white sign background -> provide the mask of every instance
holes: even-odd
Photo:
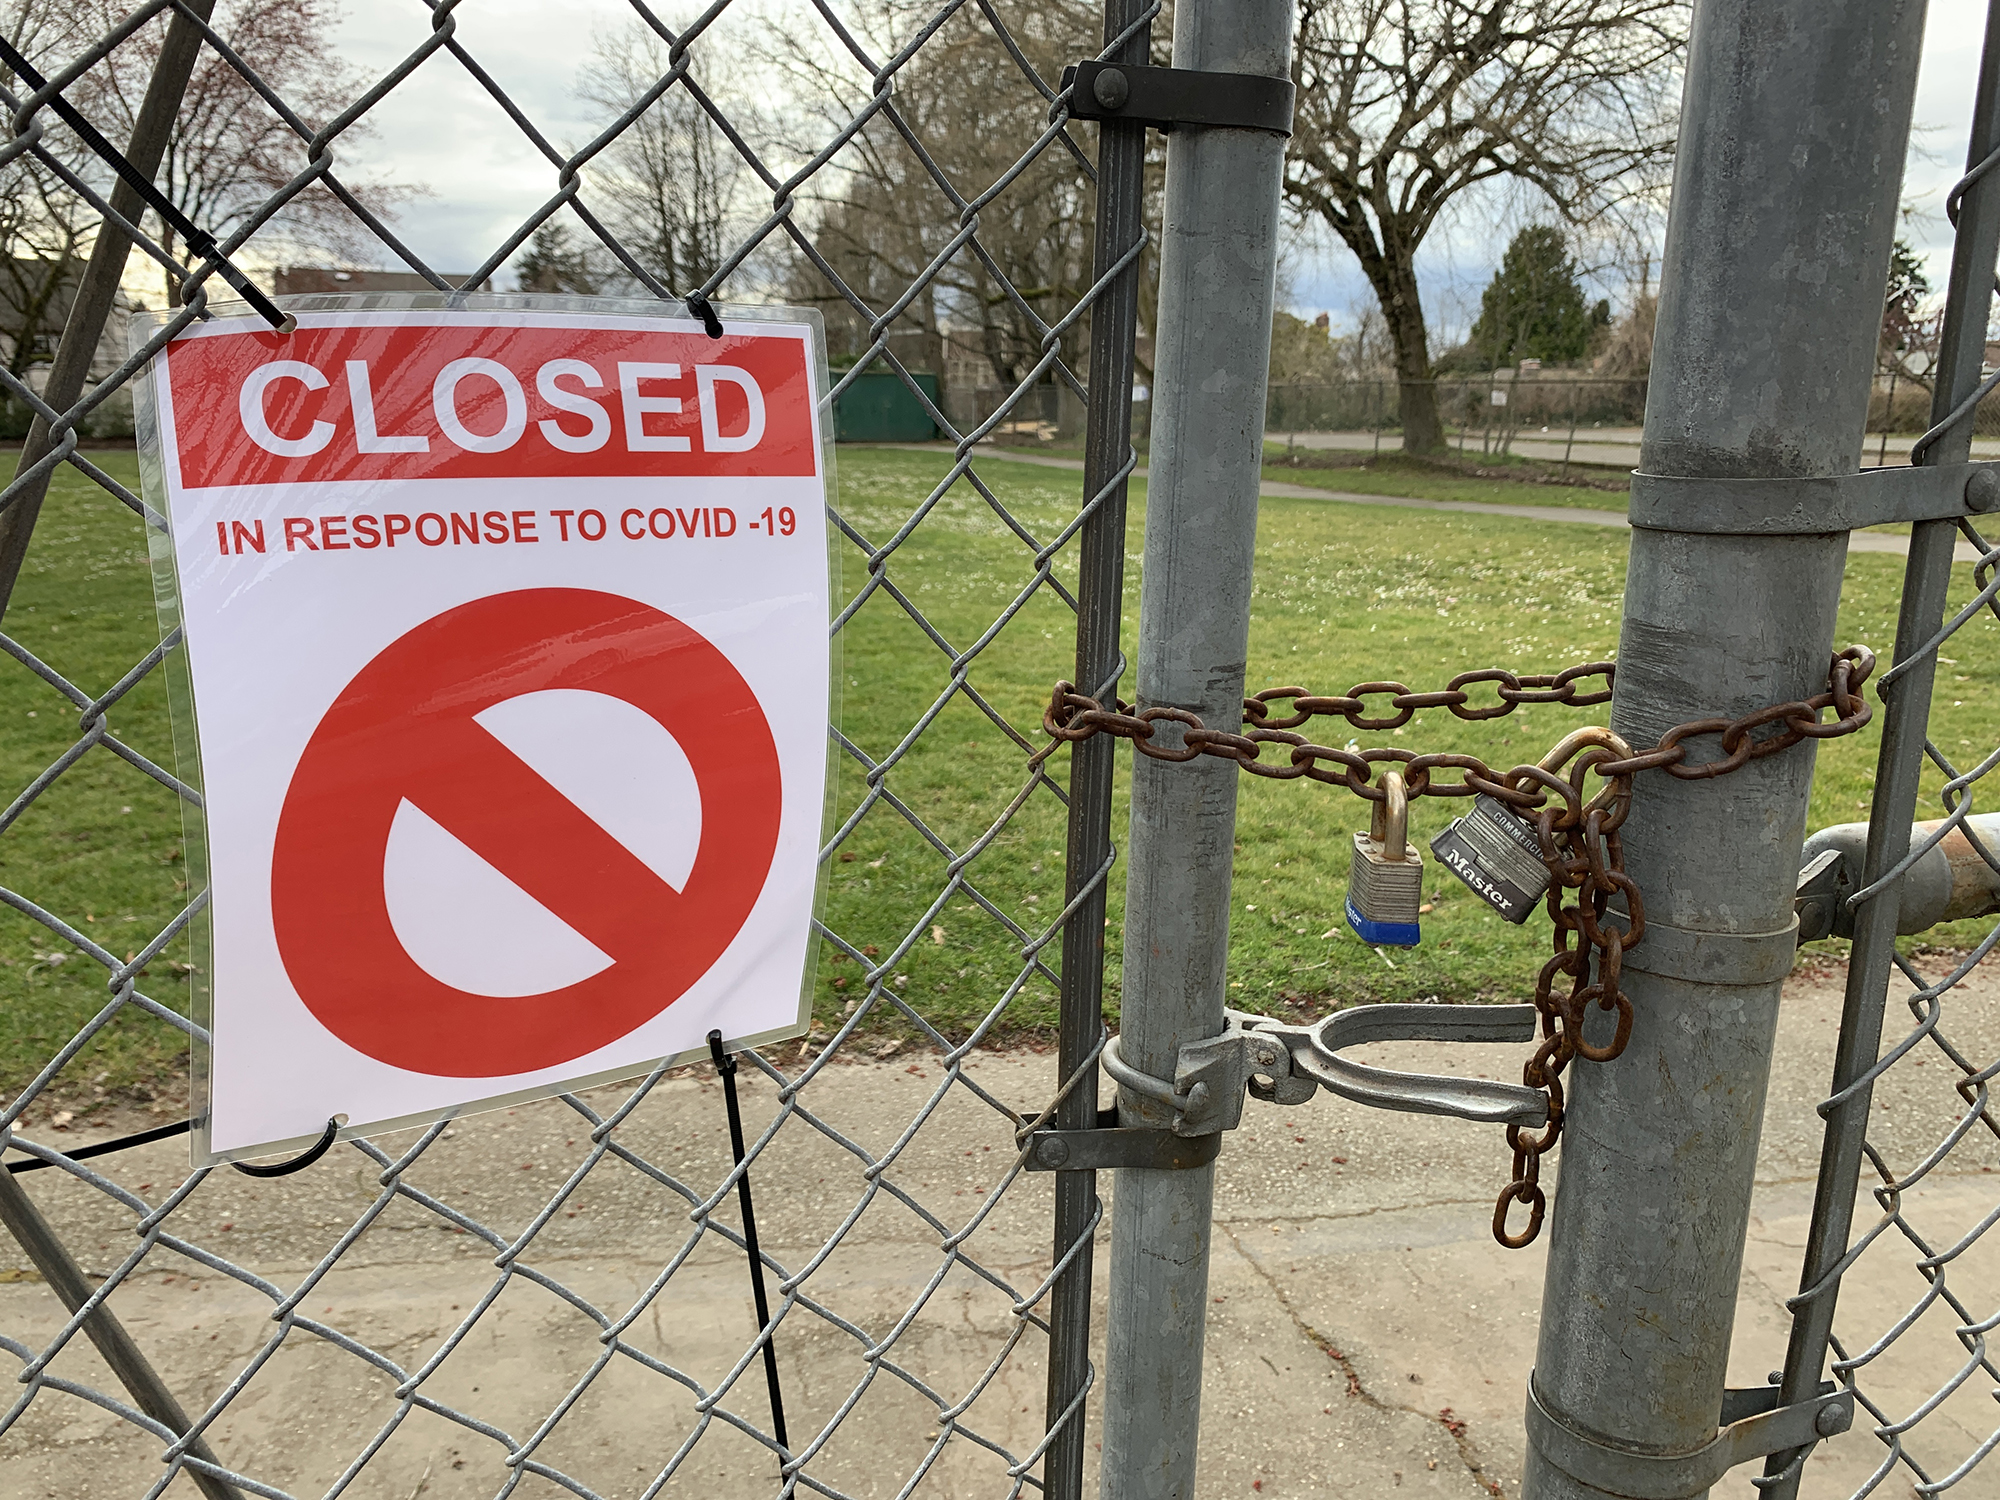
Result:
[[[828,574],[817,326],[799,322],[729,321],[728,334],[803,343],[813,473],[770,478],[717,475],[391,479],[185,487],[168,366],[190,341],[269,332],[251,318],[200,324],[156,363],[151,388],[165,496],[200,746],[212,904],[208,1018],[207,1140],[196,1140],[197,1160],[231,1160],[317,1138],[334,1115],[351,1136],[642,1072],[661,1059],[705,1052],[712,1027],[732,1042],[775,1040],[805,1030],[804,982],[825,794],[829,681]],[[550,1068],[492,1077],[448,1077],[393,1067],[341,1041],[300,1000],[280,955],[272,914],[272,854],[281,807],[302,752],[334,699],[369,662],[406,632],[459,605],[519,589],[580,588],[627,597],[676,617],[719,649],[753,690],[777,742],[783,807],[771,872],[734,941],[694,985],[633,1032]],[[384,856],[385,892],[398,935],[417,965],[454,988],[493,994],[496,1025],[507,1010],[501,997],[573,983],[608,961],[560,919],[405,802]],[[667,881],[685,880],[696,837],[718,837],[673,738],[631,705],[594,693],[541,693],[504,703],[478,720]],[[537,512],[536,544],[377,547],[338,553],[284,549],[284,517],[464,511]],[[300,328],[503,327],[700,334],[699,325],[673,319],[516,312],[305,313]],[[733,537],[627,538],[558,540],[553,511],[594,508],[608,516],[660,507],[730,507],[741,520]],[[217,523],[262,524],[267,550],[219,553]],[[768,507],[797,517],[790,537],[748,527]],[[234,416],[237,390],[213,395]],[[405,411],[397,432],[421,428]]]

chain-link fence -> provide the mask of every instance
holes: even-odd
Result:
[[[293,90],[205,0],[156,0],[132,9],[33,11],[7,34],[7,210],[54,213],[52,301],[12,333],[0,394],[31,421],[19,467],[0,495],[0,642],[23,717],[0,726],[16,796],[0,817],[1,956],[23,1002],[0,1017],[0,1045],[26,1059],[0,1111],[5,1280],[41,1277],[55,1297],[0,1337],[21,1368],[1,1424],[25,1492],[268,1494],[1077,1492],[1085,1464],[1092,1244],[1103,1216],[1089,1172],[1026,1173],[1030,1125],[1094,1126],[1112,889],[1112,736],[1038,757],[1049,680],[1114,706],[1122,672],[1124,513],[1148,195],[1143,127],[1073,123],[1060,69],[1080,57],[1143,60],[1157,3],[1014,10],[988,0],[760,14],[729,0],[673,23],[634,2],[630,79],[579,144],[534,117],[442,4],[400,62],[330,100]],[[343,158],[383,102],[423,88],[433,68],[467,77],[546,166],[546,195],[457,280],[470,289],[520,266],[526,290],[654,296],[706,323],[729,296],[819,307],[842,395],[887,377],[950,449],[853,464],[832,511],[849,581],[834,616],[847,708],[831,729],[840,783],[810,1037],[745,1059],[739,1140],[735,1079],[708,1066],[339,1146],[310,1170],[276,1179],[181,1167],[175,1086],[205,976],[186,939],[207,895],[187,888],[161,670],[180,641],[150,642],[141,528],[158,525],[127,457],[84,441],[118,433],[129,387],[163,342],[209,313],[210,293],[339,225],[352,258],[398,263],[448,307],[458,288],[398,239],[384,199]],[[1954,957],[1894,950],[1896,920],[1868,914],[1932,845],[2000,875],[2000,851],[1961,824],[1996,755],[1966,770],[1922,733],[1941,648],[2000,599],[2000,557],[1967,525],[1985,561],[1942,635],[1922,620],[1952,578],[1951,522],[1917,539],[1884,753],[1883,801],[1861,896],[1840,1082],[1785,1400],[1817,1390],[1826,1347],[1888,1445],[1860,1494],[1906,1469],[1920,1494],[1952,1489],[1990,1454],[1990,1196],[1965,1169],[2000,1138],[1987,1102],[1995,1046],[1972,1006],[1997,928]],[[1453,445],[1489,454],[1639,419],[1646,382],[1485,378],[1437,383]],[[183,100],[198,86],[270,128],[269,177],[210,225],[199,201],[151,196]],[[1379,434],[1396,426],[1393,382],[1271,392],[1271,429]],[[1087,413],[1084,482],[990,483],[974,446],[1004,428],[1068,437]],[[1877,1265],[1912,1282],[1908,1311],[1885,1326],[1814,1328],[1840,1278]],[[117,332],[130,251],[177,308],[150,345],[126,353]],[[73,1104],[118,1096],[154,1107],[153,1138],[83,1143]],[[1903,856],[1924,753],[1944,783],[1947,823]],[[1880,1048],[1872,1030],[1892,968],[1911,980],[1914,1028]],[[1851,1244],[1840,1210],[1865,1159],[1883,1214]],[[1199,1388],[1199,1320],[1191,1360],[1130,1360]],[[647,200],[630,175],[649,162],[686,168]],[[1121,1336],[1143,1355],[1156,1330],[1128,1306]],[[1121,1452],[1160,1435],[1127,1413]],[[1026,1035],[1057,1040],[1053,1055],[993,1045]],[[1172,1025],[1144,1045],[1172,1064]]]
[[[61,303],[15,343],[0,388],[34,426],[0,503],[11,731],[14,795],[3,816],[11,1056],[30,1058],[0,1108],[0,1214],[25,1249],[0,1251],[1,1279],[47,1279],[65,1310],[0,1333],[21,1374],[0,1423],[14,1480],[76,1493],[387,1494],[1023,1491],[1042,1488],[1043,1455],[1064,1436],[1073,1494],[1090,1373],[1075,1332],[1050,1355],[1051,1289],[1087,1271],[1097,1204],[1086,1188],[1052,1257],[1050,1177],[1023,1177],[1018,1133],[1061,1095],[1056,1057],[991,1046],[1052,1033],[1065,928],[1087,920],[1095,1006],[1109,862],[1065,872],[1066,785],[1038,761],[1024,771],[1049,679],[1071,669],[1084,539],[1121,557],[1127,413],[1090,484],[988,485],[970,452],[999,425],[1041,417],[1052,388],[1081,399],[1085,358],[1112,372],[1099,397],[1129,404],[1133,318],[1102,318],[1107,287],[1130,300],[1143,233],[1090,257],[1096,129],[1069,124],[1060,65],[1101,53],[1106,17],[1087,6],[795,7],[776,17],[724,2],[670,22],[640,2],[625,17],[634,84],[588,140],[569,146],[509,93],[447,4],[431,9],[402,60],[335,101],[295,95],[212,0],[154,0],[133,8],[18,8],[5,77],[7,208],[60,217]],[[67,1101],[126,1097],[172,1116],[202,975],[185,942],[206,895],[182,884],[175,779],[159,670],[179,639],[148,645],[142,526],[157,526],[127,456],[83,446],[164,342],[206,315],[219,279],[300,254],[302,224],[337,225],[349,261],[399,266],[450,307],[455,285],[412,251],[344,157],[386,99],[424,89],[440,68],[468,76],[547,166],[540,205],[493,241],[466,288],[532,260],[530,288],[680,299],[699,320],[729,295],[819,307],[840,372],[830,397],[888,370],[954,447],[849,477],[832,512],[849,588],[833,619],[849,709],[831,728],[840,790],[810,1038],[745,1059],[746,1146],[733,1160],[715,1071],[705,1067],[339,1147],[313,1170],[272,1182],[186,1166],[172,1123],[104,1158],[78,1146]],[[256,115],[266,182],[208,239],[200,203],[173,199],[163,220],[148,183],[195,96]],[[978,346],[1001,397],[959,426],[903,357],[947,325]],[[177,309],[151,343],[103,362],[126,299],[129,277],[169,286]],[[655,195],[652,230],[607,162],[636,141],[694,196]],[[770,1312],[752,1313],[735,1194],[746,1173],[758,1190]],[[1106,52],[1144,58],[1154,7],[1121,12]],[[1063,230],[1027,244],[1020,226],[1054,204]],[[1095,1063],[1096,1022],[1063,1066]],[[1109,827],[1108,782],[1089,815]]]
[[[1984,997],[2000,929],[1979,920],[2000,909],[2000,828],[1973,813],[1976,787],[2000,760],[1954,732],[1952,712],[1978,689],[1956,654],[2000,621],[2000,553],[1973,518],[1922,521],[1913,528],[1898,617],[1895,661],[1878,686],[1886,716],[1868,828],[1827,829],[1809,842],[1799,884],[1801,927],[1853,936],[1830,1095],[1817,1106],[1826,1130],[1799,1294],[1786,1304],[1793,1316],[1780,1400],[1813,1400],[1821,1389],[1850,1388],[1858,1407],[1854,1430],[1823,1451],[1783,1451],[1768,1459],[1759,1491],[1782,1497],[1820,1493],[1984,1494],[1994,1482],[1987,1461],[2000,1442],[2000,1371],[1987,1337],[2000,1322],[1993,1226],[2000,1218],[1989,1176],[2000,1168],[2000,1123],[1990,1109],[1990,1081],[2000,1070],[2000,1047]],[[1995,128],[2000,85],[1992,33],[1974,104],[1968,170],[1946,198],[1957,241],[1927,405],[1930,426],[1910,452],[1913,464],[1964,464],[2000,379],[1985,368],[1996,245],[1991,175],[2000,158]],[[1990,474],[1965,480],[1971,509],[1986,508],[1974,488]],[[1908,1011],[1908,1025],[1886,1012],[1892,993]],[[1928,804],[1945,815],[1913,826],[1911,818]],[[1893,393],[1878,378],[1872,400],[1886,405]]]
[[[1861,1413],[1835,1459],[1849,1477],[1817,1480],[1810,1460],[1792,1465],[1778,1492],[1804,1467],[1804,1495],[1893,1493],[1906,1482],[1917,1495],[1984,1493],[2000,1431],[1993,1407],[2000,1369],[1988,1337],[2000,1321],[2000,1246],[1986,1237],[2000,1216],[1990,1175],[2000,1169],[2000,1119],[1993,1113],[1990,1084],[2000,1065],[2000,1038],[1993,1032],[1990,957],[2000,930],[1965,914],[1990,911],[2000,855],[1989,819],[1973,819],[1976,787],[2000,760],[2000,753],[1944,747],[1950,700],[1941,692],[1930,737],[1886,741],[1882,780],[1923,777],[1923,801],[1943,806],[1944,818],[1871,833],[1867,884],[1843,893],[1857,915],[1895,891],[1887,929],[1911,932],[1900,947],[1861,935],[1852,956],[1834,1094],[1819,1106],[1830,1127],[1814,1228],[1829,1235],[1791,1307],[1806,1333],[1831,1350],[1830,1376],[1855,1390]],[[1949,548],[1912,568],[1909,593],[1951,603],[1943,629],[1906,635],[1880,693],[1892,707],[1904,694],[1930,695],[1932,674],[1954,672],[1953,644],[1991,620],[2000,589],[1995,545],[1969,520],[1960,529],[1979,555],[1969,587]],[[1801,1347],[1796,1329],[1789,1373],[1807,1360],[1817,1379],[1821,1348]],[[1857,1231],[1840,1245],[1838,1200],[1851,1203]],[[1843,1281],[1870,1294],[1832,1305]],[[1815,1313],[1832,1313],[1832,1331],[1814,1330]],[[1906,605],[1905,629],[1925,608]],[[1870,1430],[1882,1446],[1866,1452]],[[1871,959],[1893,967],[1871,973]]]

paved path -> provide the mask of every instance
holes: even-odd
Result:
[[[1323,1096],[1297,1109],[1251,1103],[1219,1161],[1199,1493],[1222,1500],[1483,1500],[1519,1494],[1523,1393],[1535,1352],[1545,1246],[1510,1254],[1492,1243],[1487,1222],[1509,1159],[1499,1129],[1358,1108]],[[1750,1387],[1781,1362],[1823,1127],[1817,1115],[1842,1008],[1841,970],[1795,973],[1784,990],[1730,1375]],[[882,1193],[806,1289],[858,1330],[853,1337],[796,1308],[777,1335],[791,1434],[811,1436],[871,1374],[866,1351],[920,1300],[942,1263],[938,1232]],[[219,1453],[295,1496],[326,1494],[345,1462],[398,1413],[394,1381],[303,1332],[256,1378],[211,1434]],[[491,1249],[406,1201],[387,1210],[301,1310],[416,1367],[433,1354],[496,1276]],[[519,1436],[531,1432],[602,1350],[596,1323],[519,1276],[425,1390]],[[341,1147],[314,1169],[274,1181],[212,1174],[169,1226],[289,1287],[377,1195],[377,1173]],[[162,1247],[111,1302],[190,1408],[207,1404],[274,1331],[269,1300]],[[465,1118],[412,1169],[412,1182],[506,1233],[519,1233],[589,1147],[584,1120],[550,1100]],[[610,1307],[629,1307],[689,1232],[686,1202],[610,1160],[593,1171],[523,1259]],[[10,1500],[135,1500],[158,1475],[158,1448],[98,1408],[46,1391],[0,1443],[0,1495]],[[686,1390],[621,1360],[564,1421],[546,1452],[605,1496],[636,1497],[699,1420]],[[626,1338],[712,1383],[742,1354],[754,1322],[740,1258],[719,1243],[698,1250]],[[762,1243],[787,1267],[802,1267],[867,1192],[860,1162],[791,1122],[756,1173]],[[936,1408],[884,1371],[814,1464],[814,1478],[860,1498],[891,1500],[936,1437]],[[1006,1295],[962,1269],[938,1285],[891,1353],[899,1368],[956,1398],[972,1391],[1012,1328]],[[1004,1120],[956,1090],[892,1170],[895,1183],[950,1223],[965,1222],[1012,1151]],[[389,1500],[480,1500],[505,1486],[504,1445],[418,1410],[352,1493]],[[808,1091],[814,1112],[874,1151],[886,1148],[940,1079],[934,1058],[915,1052],[827,1071]],[[619,1138],[706,1191],[728,1171],[728,1142],[716,1083],[691,1069],[636,1110]],[[1871,1141],[1906,1171],[1963,1109],[1934,1055],[1897,1066],[1877,1089]],[[2000,1142],[1976,1130],[1905,1199],[1911,1218],[1944,1244],[1993,1208]],[[1026,1287],[1047,1263],[1051,1178],[1021,1178],[967,1243],[967,1253]],[[1838,1316],[1850,1347],[1862,1347],[1926,1291],[1913,1249],[1891,1232],[1842,1287]],[[1871,1392],[1893,1413],[1908,1413],[1965,1360],[1941,1310],[1870,1369]],[[21,1179],[92,1269],[113,1262],[131,1246],[134,1220],[47,1171]],[[1040,1342],[1033,1337],[972,1404],[967,1422],[1024,1453],[1036,1439],[1044,1395]],[[668,1496],[747,1500],[776,1490],[769,1459],[717,1421]],[[1990,1383],[1975,1379],[1918,1430],[1911,1443],[1934,1474],[1948,1472],[1991,1428]],[[0,1234],[0,1331],[38,1346],[62,1324],[56,1300]],[[1389,1067],[1518,1078],[1520,1048],[1406,1043],[1364,1050]],[[962,1438],[949,1444],[919,1495],[983,1500],[1009,1491],[1002,1460]],[[1979,972],[1950,997],[1946,1023],[1972,1056],[2000,1051],[2000,977]],[[1024,1051],[983,1055],[971,1067],[982,1085],[1018,1108],[1047,1097],[1054,1056]],[[101,1159],[100,1169],[153,1203],[186,1171],[186,1143],[171,1140]],[[1884,1452],[1863,1424],[1816,1455],[1808,1495],[1848,1495]],[[2000,1282],[2000,1250],[1988,1235],[1952,1264],[1952,1283],[1976,1303]],[[51,1372],[111,1386],[93,1350],[78,1338]],[[775,1091],[751,1074],[743,1107],[753,1137],[772,1116]],[[760,1417],[764,1391],[754,1368],[728,1404]],[[1100,1240],[1096,1284],[1100,1362],[1106,1262]],[[1993,1497],[1996,1481],[1983,1470],[1956,1493]],[[1091,1410],[1093,1468],[1104,1380],[1102,1366]],[[1752,1500],[1742,1470],[1715,1493]],[[48,1121],[36,1109],[22,1133],[47,1139]]]
[[[1637,467],[1641,437],[1640,428],[1578,429],[1573,446],[1567,444],[1567,429],[1557,428],[1518,435],[1510,450],[1514,456],[1560,462],[1567,455],[1573,462],[1626,468]],[[1378,446],[1374,432],[1267,432],[1267,440],[1308,449],[1355,451],[1371,451]],[[1864,446],[1864,464],[1893,466],[1906,464],[1913,436],[1891,436],[1885,448],[1879,435],[1871,435]],[[1973,457],[1983,459],[2000,458],[2000,439],[1980,439],[1973,441]],[[1469,437],[1464,454],[1477,457],[1479,448],[1476,434]],[[1400,439],[1386,433],[1380,446],[1395,449]]]
[[[1619,511],[1584,508],[1435,500],[1356,493],[1268,480],[1260,486],[1260,494],[1268,497],[1319,500],[1381,507],[1503,516],[1549,522],[1629,529],[1625,515]],[[1850,532],[1849,552],[1908,554],[1908,535],[1890,531]],[[983,458],[1077,471],[1085,466],[1078,460],[983,446],[977,450]],[[1956,561],[1973,562],[1981,555],[1968,543],[1960,542],[1955,551]],[[1135,471],[1136,477],[1145,478],[1149,470],[1143,467]],[[944,445],[921,445],[948,452]]]

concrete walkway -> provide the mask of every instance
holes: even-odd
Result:
[[[1640,428],[1579,428],[1571,445],[1566,427],[1553,426],[1545,430],[1527,430],[1517,435],[1510,450],[1514,456],[1561,463],[1567,453],[1572,462],[1626,468],[1637,467],[1641,440]],[[1379,445],[1373,431],[1290,433],[1279,431],[1267,433],[1267,440],[1310,449],[1372,452]],[[1915,434],[1891,435],[1885,446],[1879,434],[1870,434],[1864,445],[1863,464],[1895,466],[1906,464]],[[1974,438],[1973,457],[1980,459],[2000,458],[2000,439]],[[1462,451],[1452,438],[1453,451],[1472,458],[1479,455],[1478,434],[1472,433]],[[1393,450],[1401,441],[1396,435],[1385,434],[1380,445]]]
[[[1291,1110],[1253,1103],[1219,1159],[1201,1450],[1204,1500],[1516,1496],[1523,1459],[1522,1395],[1534,1359],[1545,1247],[1505,1252],[1487,1226],[1509,1160],[1500,1131],[1320,1099]],[[794,1308],[777,1337],[791,1432],[801,1448],[861,1385],[867,1388],[810,1469],[815,1479],[854,1496],[894,1497],[935,1442],[937,1407],[907,1386],[899,1370],[955,1402],[972,1393],[1014,1327],[1006,1293],[962,1268],[925,1293],[942,1264],[939,1233],[883,1192],[805,1288],[858,1333]],[[1781,1361],[1810,1205],[1844,975],[1827,967],[1795,975],[1785,988],[1730,1381],[1757,1387]],[[294,1333],[211,1434],[226,1459],[294,1495],[320,1495],[399,1408],[393,1379],[308,1333]],[[300,1310],[417,1368],[496,1280],[493,1250],[412,1204],[385,1211]],[[519,1275],[423,1390],[521,1439],[556,1407],[602,1349],[594,1321]],[[167,1226],[290,1288],[378,1194],[376,1170],[345,1146],[315,1169],[273,1181],[214,1173]],[[268,1298],[163,1249],[112,1303],[191,1410],[210,1402],[275,1332]],[[636,1171],[606,1160],[522,1258],[614,1312],[632,1305],[688,1235],[687,1203]],[[508,1235],[519,1234],[589,1147],[586,1121],[552,1101],[465,1118],[413,1168],[411,1181]],[[565,1417],[541,1454],[606,1496],[637,1497],[700,1421],[688,1390],[621,1358]],[[0,1444],[0,1495],[135,1500],[158,1475],[158,1445],[95,1407],[46,1391]],[[625,1338],[713,1386],[747,1347],[754,1322],[741,1258],[713,1240],[684,1265]],[[763,1243],[787,1267],[802,1267],[868,1192],[859,1160],[791,1121],[755,1174]],[[889,1176],[948,1224],[967,1223],[1013,1153],[1005,1120],[957,1089]],[[405,1500],[490,1498],[507,1480],[503,1444],[417,1409],[351,1493]],[[810,1108],[873,1152],[886,1149],[941,1078],[932,1056],[910,1053],[829,1070],[811,1086]],[[638,1109],[619,1138],[705,1192],[728,1170],[718,1086],[692,1069]],[[1906,1172],[1964,1108],[1928,1047],[1878,1086],[1872,1141]],[[1944,1245],[1994,1207],[2000,1143],[1977,1129],[1905,1199],[1906,1214]],[[1018,1178],[964,1250],[1017,1287],[1030,1288],[1047,1268],[1051,1178]],[[1891,1231],[1846,1280],[1838,1309],[1848,1348],[1863,1348],[1927,1291],[1912,1248]],[[1892,1414],[1907,1414],[1965,1362],[1941,1305],[1870,1368],[1866,1388]],[[965,1425],[1025,1454],[1038,1437],[1045,1393],[1041,1335],[1032,1332],[965,1413]],[[665,1494],[725,1500],[776,1493],[773,1465],[762,1451],[718,1420]],[[131,1246],[133,1218],[48,1171],[21,1179],[91,1268],[114,1262]],[[1907,1439],[1933,1475],[1950,1471],[1992,1428],[1988,1382],[1973,1378]],[[0,1235],[0,1330],[37,1346],[61,1325],[57,1301]],[[1521,1048],[1399,1044],[1368,1049],[1385,1066],[1519,1078]],[[954,1437],[916,1495],[985,1498],[1009,1492],[1004,1459]],[[2000,1055],[2000,979],[1980,972],[1948,998],[1946,1026],[1971,1056]],[[1864,1423],[1813,1458],[1807,1497],[1847,1496],[1885,1452]],[[1021,1050],[983,1056],[971,1068],[979,1083],[1018,1108],[1047,1098],[1054,1058]],[[101,1159],[100,1168],[154,1204],[186,1172],[186,1145],[176,1140]],[[2000,1281],[2000,1249],[1988,1235],[1950,1264],[1951,1284],[1983,1311]],[[81,1338],[52,1371],[116,1389]],[[765,1391],[754,1366],[725,1405],[762,1423]],[[774,1089],[752,1079],[744,1106],[753,1138],[774,1109]],[[1100,1241],[1094,1432],[1099,1418],[1105,1261]],[[1752,1500],[1746,1469],[1714,1490],[1718,1500]],[[920,1302],[883,1367],[868,1354]],[[1992,1497],[2000,1482],[1983,1469],[1953,1493]],[[1910,1023],[1892,1004],[1890,1041]],[[23,1133],[48,1136],[38,1110]],[[522,1495],[559,1492],[532,1478]]]
[[[1502,516],[1562,524],[1630,529],[1624,512],[1589,508],[1450,501],[1376,495],[1328,489],[1324,487],[1266,480],[1260,487],[1260,494],[1268,497],[1316,500],[1390,508]],[[1908,554],[1908,534],[1886,529],[1849,533],[1849,552]],[[1082,472],[1084,465],[1080,460],[1021,452],[1002,447],[981,445],[976,451],[983,461],[999,460]],[[1981,554],[1963,540],[1955,548],[1955,561],[1976,562]],[[933,451],[950,452],[944,445],[920,445]],[[1149,471],[1141,466],[1134,475],[1143,479]]]

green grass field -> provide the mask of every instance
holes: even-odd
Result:
[[[943,639],[935,642],[884,589],[860,609],[842,639],[843,731],[872,760],[890,756],[942,696],[948,700],[887,774],[885,788],[830,869],[827,922],[887,960],[893,990],[938,1028],[961,1037],[999,1007],[1022,973],[1021,942],[981,902],[1039,933],[1061,909],[1063,808],[1045,788],[1033,795],[962,871],[963,884],[938,906],[950,863],[986,835],[1023,787],[1025,751],[951,683],[950,655],[972,647],[1032,577],[1032,549],[961,483],[888,561],[888,578]],[[1263,505],[1249,676],[1251,691],[1294,683],[1329,692],[1377,677],[1429,688],[1472,666],[1542,671],[1610,654],[1617,638],[1626,535],[1593,527],[1271,499]],[[1318,1010],[1361,1000],[1524,998],[1549,944],[1543,918],[1513,929],[1433,867],[1424,946],[1384,957],[1352,937],[1341,923],[1350,831],[1365,824],[1365,806],[1331,787],[1244,779],[1232,943],[1231,998],[1249,1009]],[[97,747],[0,837],[0,885],[63,915],[120,956],[137,949],[185,902],[178,804],[170,792]],[[52,495],[5,629],[12,638],[92,693],[102,692],[157,639],[139,521],[67,472]],[[10,1092],[107,1001],[103,969],[18,911],[0,910],[0,1092]],[[965,681],[994,711],[1035,739],[1049,683],[1072,670],[1072,615],[1045,585],[970,663]],[[99,1036],[64,1076],[70,1101],[176,1089],[187,1051],[163,1022],[130,1014]],[[939,454],[845,449],[838,458],[842,513],[879,544],[921,504],[949,462]],[[0,773],[11,792],[25,786],[77,739],[77,709],[18,666],[0,669]],[[1535,707],[1480,725],[1432,710],[1383,740],[1396,746],[1475,753],[1496,764],[1535,759],[1566,730],[1605,712]],[[1990,746],[2000,737],[1993,687],[2000,663],[1990,616],[1954,640],[1931,732],[1948,751]],[[1078,475],[994,459],[980,471],[1038,541],[1054,534],[1077,505]],[[1811,826],[1865,818],[1877,741],[1875,730],[1820,748]],[[1852,557],[1839,636],[1888,651],[1901,572],[1899,557]],[[163,684],[146,681],[111,713],[112,729],[137,750],[172,764]],[[865,990],[857,962],[827,953],[815,979],[815,1018],[831,1027]],[[1055,1022],[1053,986],[1031,975],[996,1018],[1003,1035],[1046,1034]],[[180,1009],[201,979],[178,946],[152,965],[141,987]],[[869,791],[862,768],[839,750],[841,816],[853,814]],[[1128,568],[1128,633],[1134,632],[1143,520],[1136,496]],[[1459,809],[1455,803],[1421,801],[1411,831],[1420,845]],[[1110,928],[1115,1006],[1122,882],[1114,872]],[[129,484],[137,481],[130,454],[94,455]],[[866,574],[852,551],[845,565],[850,594]],[[1074,579],[1073,548],[1057,558],[1057,577]],[[893,1012],[873,1024],[908,1032]]]

